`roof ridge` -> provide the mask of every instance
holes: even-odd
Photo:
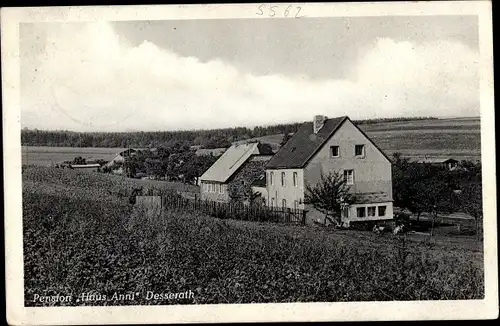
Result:
[[[242,158],[243,157],[248,153],[249,149],[248,149],[244,151],[243,152],[238,158],[232,165],[230,165],[229,169],[232,169],[236,163],[238,163]]]

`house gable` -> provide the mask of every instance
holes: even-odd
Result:
[[[363,136],[365,140],[364,144],[369,144],[388,162],[392,165],[392,162],[388,156],[371,140],[372,139],[354,123],[352,121],[350,118],[346,117],[335,129],[325,141],[324,141],[322,145],[315,150],[306,161],[303,166],[304,167],[314,158],[317,153],[325,149],[325,147],[329,147],[328,145],[331,139],[335,137],[341,139],[347,135],[338,135],[338,132],[347,124],[353,127]],[[358,137],[360,144],[364,142]],[[350,136],[352,136],[356,133],[350,132]]]
[[[306,183],[315,184],[321,179],[321,174],[326,174],[332,171],[336,171],[342,173],[347,170],[352,171],[353,184],[350,185],[353,192],[358,193],[371,193],[384,192],[392,201],[392,166],[391,162],[385,154],[350,120],[346,119],[332,135],[309,160],[304,168],[304,178]],[[362,151],[363,155],[356,155],[356,146],[362,146]]]

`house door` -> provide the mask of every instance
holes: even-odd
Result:
[[[344,206],[341,211],[341,216],[342,220],[348,219],[349,217],[349,208],[348,206]]]

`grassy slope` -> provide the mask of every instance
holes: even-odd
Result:
[[[134,181],[130,180],[122,182],[111,176],[42,168],[28,168],[23,174],[23,206],[25,274],[25,304],[32,305],[33,294],[79,294],[90,290],[109,295],[115,292],[136,291],[143,292],[149,290],[159,292],[193,290],[196,294],[194,303],[234,303],[264,302],[438,299],[470,299],[483,297],[482,246],[469,239],[448,241],[439,237],[434,244],[422,244],[418,238],[409,239],[405,246],[392,236],[378,237],[369,232],[350,231],[332,232],[322,229],[216,219],[193,212],[167,211],[161,217],[149,218],[140,210],[128,204],[128,198],[123,196]],[[132,302],[93,302],[92,305],[165,304],[169,302],[140,300]],[[193,303],[192,300],[171,303]]]

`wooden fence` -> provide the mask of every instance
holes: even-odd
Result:
[[[170,208],[188,210],[201,212],[217,218],[225,218],[248,221],[284,223],[305,225],[306,217],[306,211],[301,209],[297,209],[261,206],[262,205],[248,205],[237,202],[225,203],[198,199],[198,197],[192,198],[180,196],[161,196],[161,205],[162,209]]]

